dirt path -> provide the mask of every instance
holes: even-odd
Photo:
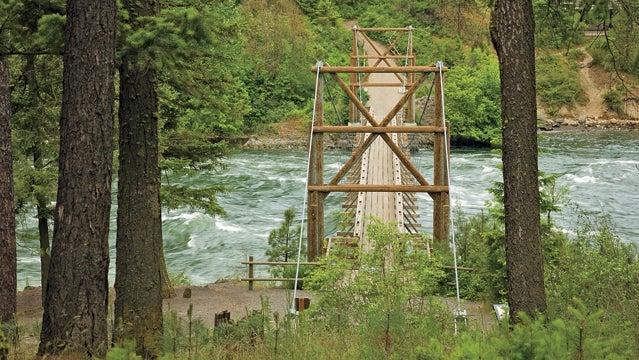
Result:
[[[270,311],[284,314],[291,309],[293,291],[280,288],[255,286],[254,290],[249,291],[247,283],[236,281],[220,281],[204,286],[191,287],[191,298],[184,298],[184,287],[176,288],[177,296],[173,298],[164,300],[164,312],[175,310],[179,318],[187,318],[188,307],[193,304],[193,317],[201,319],[206,326],[214,326],[214,315],[223,311],[229,311],[233,321],[242,318],[254,310],[261,310],[264,305],[268,305]],[[24,328],[35,326],[42,321],[41,287],[37,287],[18,292],[18,310],[17,315],[18,325]],[[313,302],[317,298],[308,292],[297,290],[296,297],[308,297]],[[112,302],[115,294],[111,288]]]
[[[593,58],[587,51],[585,48],[581,48],[585,56],[584,60],[581,62],[579,71],[581,84],[585,90],[585,95],[587,99],[587,103],[582,106],[577,106],[575,112],[579,116],[583,115],[592,118],[601,117],[604,113],[606,108],[603,101],[602,95],[604,92],[602,88],[595,82],[595,72],[592,67]]]

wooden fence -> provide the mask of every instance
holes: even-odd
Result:
[[[265,281],[294,281],[297,279],[294,277],[283,277],[279,278],[271,277],[255,277],[255,266],[259,265],[272,266],[295,266],[299,263],[295,262],[281,262],[259,261],[254,261],[254,256],[249,256],[249,261],[244,261],[241,263],[248,266],[248,277],[239,279],[242,281],[248,281],[249,290],[253,290],[254,282]],[[316,266],[320,264],[317,262],[300,262],[299,265],[305,265]],[[298,281],[303,281],[303,278],[297,278]]]

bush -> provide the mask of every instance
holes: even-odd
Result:
[[[569,108],[581,103],[585,100],[583,93],[583,89],[580,83],[577,64],[573,62],[568,62],[564,57],[557,55],[545,55],[538,58],[536,63],[537,69],[536,73],[537,77],[537,92],[541,102],[545,105],[547,112],[551,114],[555,113],[565,106]]]
[[[624,105],[622,97],[620,93],[616,90],[609,90],[602,95],[604,102],[609,109],[615,112],[620,115],[624,115],[625,113]]]

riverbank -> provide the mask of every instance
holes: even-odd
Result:
[[[555,133],[580,132],[606,130],[620,131],[629,130],[639,130],[639,120],[635,119],[600,118],[595,117],[593,118],[581,117],[577,119],[571,118],[563,118],[560,117],[552,119],[546,119],[542,121],[537,130],[542,133]]]
[[[179,319],[187,319],[188,308],[192,306],[192,315],[194,320],[199,319],[208,328],[213,328],[215,314],[226,311],[230,313],[231,321],[236,321],[255,311],[262,310],[266,305],[271,313],[285,314],[290,310],[293,297],[293,292],[280,287],[256,285],[253,290],[248,290],[248,284],[235,280],[220,280],[204,286],[194,286],[188,287],[190,293],[188,297],[184,296],[186,287],[175,287],[177,296],[163,301],[163,310],[165,314],[174,311]],[[20,337],[20,347],[24,351],[19,355],[32,358],[39,342],[40,330],[42,319],[42,287],[30,287],[17,293],[17,311],[16,316]],[[308,292],[298,290],[295,296],[309,298],[312,302],[316,301],[316,297]],[[113,312],[113,304],[115,297],[115,291],[111,287],[110,292],[110,305],[109,310]]]
[[[213,328],[215,315],[228,310],[232,323],[256,311],[267,309],[269,314],[279,313],[281,317],[290,311],[293,297],[293,291],[279,287],[256,285],[254,290],[248,290],[248,284],[235,280],[222,280],[203,286],[194,286],[188,287],[189,297],[184,296],[186,287],[176,287],[177,296],[163,301],[163,313],[176,312],[177,318],[187,322],[188,316],[187,311],[192,307],[192,319],[201,321],[206,328]],[[41,287],[32,287],[19,292],[17,314],[18,328],[20,332],[20,344],[15,355],[19,358],[34,358],[39,341],[42,316]],[[477,329],[488,329],[494,325],[495,317],[490,304],[481,302],[464,301],[462,305],[467,312],[467,322]],[[302,298],[309,298],[311,304],[317,301],[317,297],[313,293],[297,290],[296,296]],[[457,302],[448,298],[438,298],[453,311],[458,308]],[[112,287],[110,293],[110,311],[113,311],[113,304],[115,293]]]
[[[620,131],[639,130],[639,119],[600,118],[596,117],[583,117],[577,118],[560,117],[541,119],[538,126],[538,133],[546,135],[580,132],[605,131]],[[247,150],[279,150],[306,149],[309,145],[309,132],[308,125],[304,125],[298,120],[282,122],[276,127],[276,131],[252,136],[237,147]],[[327,134],[324,139],[325,150],[340,149],[350,149],[351,143],[347,134]],[[422,135],[414,144],[419,148],[430,148],[432,139],[427,135]]]

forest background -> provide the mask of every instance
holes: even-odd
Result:
[[[409,1],[268,1],[249,0],[245,1],[188,1],[163,3],[160,15],[119,45],[119,57],[135,48],[157,68],[162,170],[180,170],[215,166],[229,144],[242,144],[257,134],[277,133],[278,124],[286,122],[303,126],[310,121],[315,76],[309,69],[318,60],[331,64],[348,64],[353,33],[343,24],[345,20],[356,19],[359,27],[404,27],[410,25],[414,28],[413,45],[419,66],[441,60],[450,68],[446,80],[447,119],[452,123],[451,135],[454,143],[481,146],[499,146],[501,139],[499,80],[497,59],[491,46],[488,28],[490,3],[478,1],[439,1],[414,3]],[[598,119],[626,119],[636,116],[636,78],[639,74],[639,51],[636,24],[625,12],[617,12],[613,18],[608,7],[579,12],[569,5],[555,6],[544,1],[535,1],[538,103],[540,127],[593,122]],[[3,11],[20,31],[20,38],[3,40],[2,52],[9,55],[14,125],[15,179],[18,210],[25,212],[37,204],[40,218],[50,218],[50,204],[55,197],[57,166],[58,124],[62,87],[62,32],[64,21],[64,1],[5,2]],[[224,211],[209,201],[218,189],[183,196],[186,190],[164,185],[163,198],[164,206],[175,207],[188,203],[214,213]],[[348,121],[347,98],[335,90],[326,121],[336,123]],[[424,87],[418,95],[425,98],[429,87]],[[586,30],[604,30],[591,37]],[[120,21],[121,34],[126,31],[125,21]],[[592,76],[585,79],[582,74],[585,68]]]

